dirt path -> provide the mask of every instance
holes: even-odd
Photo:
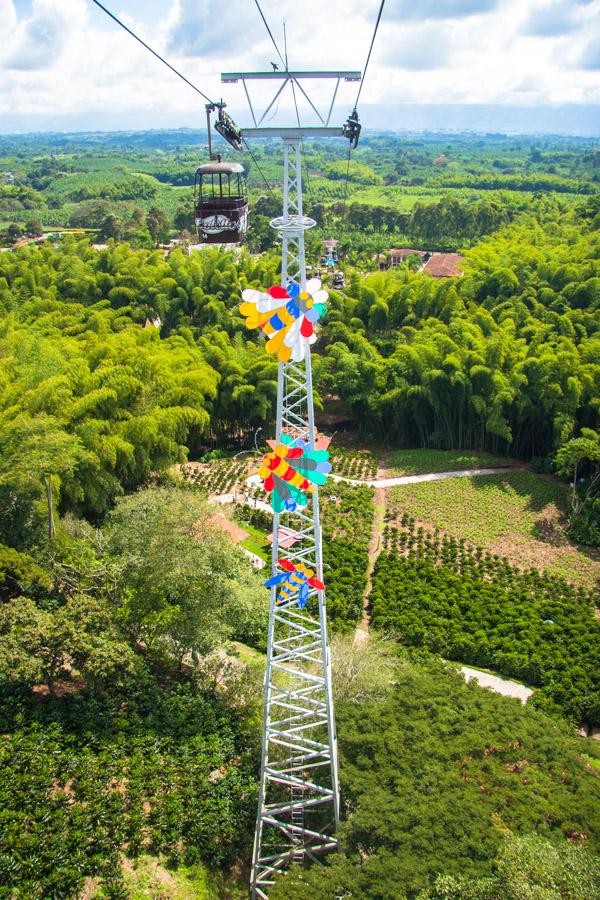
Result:
[[[520,683],[510,680],[466,666],[462,666],[461,670],[465,676],[467,681],[474,679],[483,687],[487,687],[498,693],[508,696],[520,699],[522,703],[526,703],[533,693],[533,690]]]
[[[373,499],[374,511],[368,553],[368,559],[367,582],[363,596],[363,615],[356,629],[354,641],[356,646],[363,646],[369,639],[370,616],[369,605],[369,599],[372,587],[372,575],[381,546],[381,539],[384,526],[384,521],[387,499],[387,491],[385,487],[377,487]],[[377,474],[379,479],[386,479],[389,474],[391,451],[383,451],[381,455]]]
[[[380,466],[377,478],[372,480],[356,480],[341,476],[332,475],[330,479],[358,485],[366,485],[376,488],[385,488],[399,485],[412,484],[442,480],[450,478],[479,476],[501,474],[515,471],[516,467],[506,467],[484,468],[458,470],[443,472],[434,472],[417,475],[409,475],[392,477],[388,468],[384,475]]]

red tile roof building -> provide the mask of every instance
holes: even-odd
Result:
[[[399,266],[415,254],[421,258],[422,262],[421,272],[435,278],[456,277],[463,274],[462,265],[464,257],[457,253],[432,252],[408,248],[391,249],[377,256],[376,260],[381,271]]]
[[[465,258],[457,253],[433,253],[425,263],[422,272],[435,278],[456,277],[463,275],[462,264]]]

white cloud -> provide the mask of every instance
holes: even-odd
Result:
[[[9,34],[16,24],[17,18],[16,11],[12,0],[0,0],[0,32],[5,36]]]
[[[497,8],[499,0],[419,0],[393,0],[385,7],[385,18],[390,19],[409,21],[413,20],[455,18],[462,18],[477,14],[489,12]]]
[[[595,36],[585,44],[578,62],[580,68],[593,71],[600,70],[600,37]]]
[[[543,37],[552,37],[564,35],[575,30],[579,25],[578,8],[569,0],[553,0],[555,1],[533,9],[524,24],[522,30],[524,34]]]
[[[247,0],[227,0],[226,7],[219,10],[216,3],[205,0],[175,0],[169,16],[169,28],[167,50],[188,56],[221,57],[227,53],[234,53],[241,43],[261,41],[267,38],[255,7]]]
[[[584,3],[564,2],[576,11],[581,27],[550,39],[523,32],[536,11],[559,8],[557,0],[387,0],[362,95],[368,125],[368,109],[405,103],[534,105],[599,102],[600,90],[593,68],[598,65],[598,47],[592,40],[591,23],[600,10],[600,0]],[[203,101],[87,0],[33,0],[30,12],[16,13],[13,0],[0,0],[0,116],[20,115],[34,126],[44,116],[45,128],[70,116],[90,128],[115,122],[124,127],[204,126]],[[175,0],[147,0],[145,15],[142,0],[105,0],[110,8],[211,98],[224,98],[241,125],[249,122],[242,86],[220,84],[220,71],[265,68],[277,57],[252,0]],[[261,4],[283,52],[282,13],[286,16],[290,62],[296,68],[361,68],[365,60],[380,0],[328,0],[303,0],[302,6],[263,0]],[[333,121],[343,120],[353,105],[357,85],[341,85]],[[331,86],[311,83],[310,92],[324,109]],[[264,106],[274,88],[254,84],[254,97]],[[281,97],[279,113],[289,116],[293,107],[291,97]]]
[[[50,0],[33,0],[31,15],[17,20],[13,17],[5,40],[2,61],[5,68],[25,71],[45,69],[54,63],[61,54],[69,37],[75,34],[77,26],[81,23],[84,13],[83,6],[80,0],[62,0],[60,6]],[[11,19],[11,12],[9,8],[8,13],[9,24]]]
[[[392,67],[417,71],[435,70],[446,66],[450,62],[451,32],[438,23],[434,28],[427,24],[410,27],[395,27],[390,37],[388,33],[388,50],[385,56],[385,62]]]

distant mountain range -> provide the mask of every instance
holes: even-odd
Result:
[[[437,104],[364,105],[360,111],[365,128],[388,131],[426,131],[571,135],[594,137],[600,136],[600,104],[567,104],[524,106],[491,104],[454,104],[441,102]],[[159,123],[145,111],[133,111],[126,113],[108,111],[104,113],[86,113],[59,116],[41,115],[0,114],[0,135],[43,132],[94,132],[143,131],[148,133],[148,129],[181,130],[181,113],[170,113],[166,110]],[[248,115],[245,110],[232,106],[230,112],[239,123],[246,122]],[[198,124],[203,118],[199,109],[197,118]],[[184,129],[191,136],[196,133],[191,129]]]

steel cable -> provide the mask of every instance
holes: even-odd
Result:
[[[176,75],[201,96],[212,105],[213,101],[202,91],[166,60],[146,43],[116,16],[101,3],[97,0],[90,0],[122,28],[166,66]]]
[[[355,108],[357,108],[370,60],[375,40],[382,15],[385,2],[385,0],[381,0],[381,2],[371,42],[359,87],[355,104]]]

